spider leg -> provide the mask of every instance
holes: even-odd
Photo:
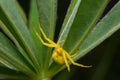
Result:
[[[56,45],[56,43],[51,40],[47,37],[40,24],[40,21],[39,24],[39,28],[45,40],[46,40],[50,43]]]
[[[50,47],[55,47],[55,45],[48,43],[44,42],[40,35],[38,34],[34,26],[33,29],[36,35],[43,45]]]
[[[64,52],[71,63],[74,65],[86,68],[89,68],[93,66],[85,66],[85,65],[74,62],[70,55],[65,51]]]
[[[43,45],[50,47],[56,47],[56,45],[49,43],[44,42],[43,40],[37,32],[35,32],[37,36]]]
[[[68,72],[70,72],[70,67],[65,54],[63,51],[62,56],[63,54],[63,58],[65,62],[65,64],[67,68]]]

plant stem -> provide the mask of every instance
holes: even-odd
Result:
[[[42,78],[44,77],[40,78],[42,77],[36,77],[38,78],[34,77],[35,78],[31,80],[51,80],[51,78],[46,77]]]
[[[51,77],[46,75],[45,73],[41,74],[38,74],[31,79],[32,80],[51,80]]]

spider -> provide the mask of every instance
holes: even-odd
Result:
[[[63,42],[62,41],[58,42],[58,44],[53,41],[47,37],[42,28],[39,22],[39,28],[43,36],[43,37],[47,42],[44,41],[38,33],[36,30],[35,33],[36,35],[43,45],[44,45],[51,48],[55,48],[53,52],[52,57],[53,61],[54,61],[59,64],[62,65],[64,65],[65,64],[67,68],[68,72],[70,72],[70,66],[68,62],[69,60],[73,65],[86,68],[88,68],[92,66],[87,66],[74,62],[75,61],[71,58],[73,57],[69,55],[69,53],[60,46],[59,43]]]

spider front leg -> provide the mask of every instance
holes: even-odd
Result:
[[[55,45],[56,43],[49,39],[46,35],[40,24],[40,21],[39,24],[39,28],[45,40],[46,40],[50,43]]]
[[[56,47],[56,45],[49,43],[44,42],[40,35],[37,33],[36,34],[38,38],[41,42],[42,44],[46,46],[54,48],[52,47]]]
[[[56,43],[55,43],[47,37],[42,28],[39,22],[39,28],[42,34],[44,39],[48,41],[48,43],[45,42],[38,33],[34,28],[34,30],[36,35],[43,45],[47,46],[48,47],[53,47],[51,48],[56,47]]]

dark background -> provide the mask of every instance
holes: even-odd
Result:
[[[120,30],[119,30],[115,33],[109,38],[102,43],[97,47],[90,52],[84,57],[78,61],[78,62],[82,63],[91,64],[94,66],[90,69],[86,69],[73,66],[71,67],[76,70],[74,72],[74,74],[72,74],[71,79],[72,80],[91,80],[92,77],[95,73],[97,67],[101,61],[101,60],[106,54],[105,55],[106,47],[110,46],[111,47],[113,46],[109,44],[112,40],[116,42],[116,41],[120,40]],[[109,66],[107,67],[106,74],[102,74],[104,75],[104,79],[102,80],[120,80],[120,49],[119,51],[120,46],[120,42],[118,42],[116,46],[116,49],[115,49],[113,57],[112,58],[110,63],[109,61]],[[65,14],[66,14],[67,8],[70,2],[70,0],[58,0],[58,17],[56,27],[57,25],[56,30],[56,34],[58,34],[60,29],[60,27],[62,24]],[[26,14],[26,15],[28,19],[29,13],[30,0],[18,0],[20,4],[23,8]],[[110,0],[110,1],[105,10],[101,18],[106,14],[110,11],[109,10],[120,0]],[[54,36],[57,38],[57,35]],[[104,67],[104,66],[105,65],[101,66]],[[118,38],[115,37],[117,36]],[[109,54],[108,55],[109,57]]]

